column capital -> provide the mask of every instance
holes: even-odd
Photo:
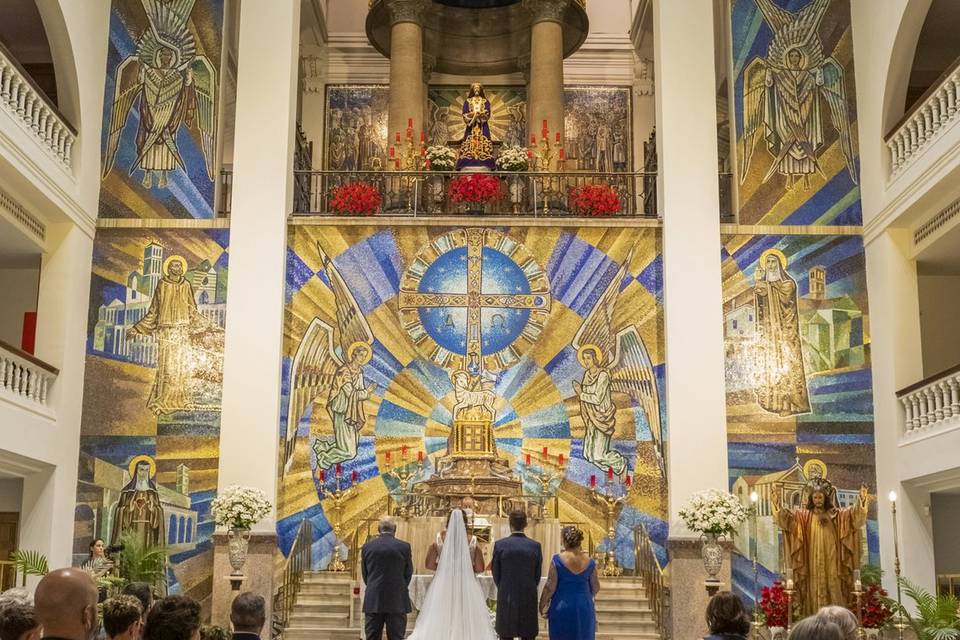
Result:
[[[563,15],[571,0],[523,0],[523,6],[529,13],[531,17],[531,23],[536,24],[542,22],[562,22]]]
[[[404,22],[412,22],[422,27],[424,14],[427,6],[426,0],[385,0],[385,5],[390,15],[391,26]]]

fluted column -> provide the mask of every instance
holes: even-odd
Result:
[[[422,22],[426,6],[425,0],[386,0],[391,22],[390,71],[389,134],[388,144],[393,144],[395,133],[400,132],[404,137],[410,117],[413,119],[414,136],[418,136],[423,127],[423,107],[425,100],[423,75]]]
[[[543,120],[547,121],[552,141],[557,131],[564,139],[563,58],[563,41],[562,18],[570,0],[524,0],[523,6],[529,11],[531,18],[531,46],[529,62],[527,109],[528,135],[541,135]]]

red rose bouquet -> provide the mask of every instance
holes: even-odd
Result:
[[[767,627],[786,627],[787,625],[789,603],[783,585],[780,581],[775,581],[772,587],[763,587],[761,594],[761,599],[759,605],[763,612]]]
[[[576,212],[594,217],[612,215],[620,211],[621,207],[620,199],[615,190],[609,184],[589,184],[572,188],[570,194],[571,206]]]
[[[467,175],[458,177],[451,181],[449,188],[450,201],[457,203],[462,202],[479,205],[499,199],[501,195],[501,185],[498,177],[481,173],[472,173]]]
[[[364,182],[354,182],[335,187],[331,192],[330,206],[338,215],[372,215],[381,209],[382,198],[376,187]]]
[[[877,629],[884,628],[894,613],[888,605],[888,593],[878,584],[864,585],[864,592],[861,603],[862,626],[866,628]]]

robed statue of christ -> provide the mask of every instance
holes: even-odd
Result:
[[[466,126],[463,139],[460,145],[460,153],[456,168],[460,170],[466,168],[485,168],[493,171],[495,166],[492,141],[489,124],[491,113],[491,103],[486,97],[482,85],[478,83],[473,83],[462,109],[463,120]]]

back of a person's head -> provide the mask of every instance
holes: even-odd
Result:
[[[66,640],[89,640],[97,633],[97,610],[98,592],[91,575],[82,569],[66,568],[51,571],[41,579],[34,594],[35,606],[35,614],[39,623],[43,628],[44,635],[56,637]]]
[[[131,595],[120,595],[107,599],[102,606],[102,621],[104,629],[110,638],[114,638],[126,632],[133,626],[141,622],[142,614],[142,606],[139,599]]]
[[[512,531],[523,531],[527,526],[527,516],[525,512],[521,510],[514,510],[509,515],[509,524]]]
[[[153,602],[153,590],[150,584],[143,582],[131,582],[124,587],[122,591],[122,595],[128,595],[136,597],[139,600],[143,613],[144,618],[149,611]]]
[[[33,606],[22,602],[7,601],[0,604],[0,640],[31,640],[31,636],[39,637],[40,625],[36,618]]]
[[[245,592],[238,595],[232,603],[230,619],[235,632],[242,632],[259,634],[266,620],[266,605],[264,597],[252,592]]]
[[[712,597],[707,606],[705,616],[707,624],[711,634],[747,635],[750,630],[750,622],[745,612],[739,597],[731,592],[726,591],[718,593]]]
[[[794,625],[789,636],[789,640],[845,640],[843,633],[838,625],[816,615],[813,615],[801,620]]]
[[[200,615],[201,609],[199,603],[191,598],[184,596],[175,595],[162,598],[155,603],[148,614],[142,636],[143,640],[190,640],[198,633],[200,626]]]
[[[816,617],[836,625],[840,628],[845,640],[855,640],[858,636],[858,621],[855,615],[850,610],[840,606],[827,606],[822,608],[817,612]]]

